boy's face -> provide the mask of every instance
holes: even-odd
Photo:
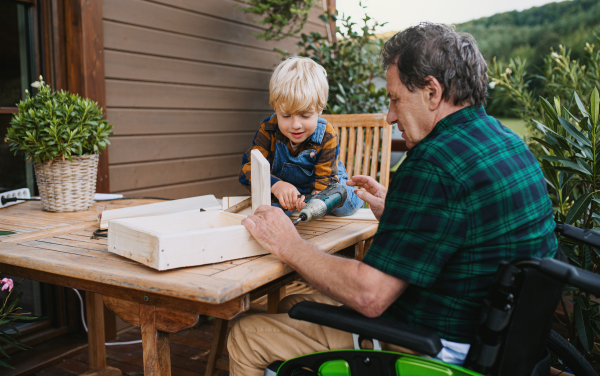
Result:
[[[295,114],[289,114],[277,109],[276,113],[278,124],[280,131],[294,143],[301,143],[312,135],[316,129],[320,113],[314,110],[311,110]]]

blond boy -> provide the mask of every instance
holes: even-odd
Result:
[[[281,62],[274,71],[270,81],[270,106],[275,110],[274,114],[264,120],[254,138],[252,146],[243,156],[239,180],[250,192],[251,167],[250,152],[254,149],[259,150],[271,164],[271,192],[278,200],[280,204],[273,204],[289,211],[302,209],[305,196],[323,190],[333,182],[338,182],[346,187],[349,196],[343,206],[333,211],[333,215],[342,216],[352,215],[364,202],[354,193],[354,189],[345,185],[348,178],[344,165],[339,159],[339,147],[338,138],[333,126],[324,119],[319,117],[326,105],[329,90],[325,69],[309,58],[294,57]]]

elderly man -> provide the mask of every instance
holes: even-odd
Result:
[[[228,345],[232,375],[261,375],[266,366],[276,360],[284,360],[308,353],[353,347],[351,334],[290,318],[285,314],[296,301],[307,299],[346,305],[369,317],[383,316],[437,331],[445,346],[438,358],[460,364],[464,359],[475,331],[482,302],[500,262],[526,256],[554,256],[557,247],[551,205],[539,164],[518,136],[487,115],[483,107],[487,93],[487,66],[471,35],[456,32],[445,25],[421,24],[398,33],[387,42],[382,53],[387,72],[387,90],[390,101],[388,122],[397,124],[410,149],[404,162],[396,172],[389,191],[369,177],[355,176],[347,184],[365,188],[356,192],[370,205],[380,224],[368,253],[361,262],[324,254],[302,240],[285,214],[279,209],[263,206],[242,222],[265,248],[297,271],[324,296],[292,296],[283,300],[279,308],[281,314],[248,316],[236,322],[231,332]]]

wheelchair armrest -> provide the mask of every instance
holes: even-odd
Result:
[[[345,307],[340,307],[308,301],[295,304],[289,312],[289,316],[294,319],[306,321],[361,335],[410,349],[429,356],[436,356],[441,350],[443,346],[437,333],[427,329],[413,327],[407,324],[383,318],[368,318],[355,311]]]

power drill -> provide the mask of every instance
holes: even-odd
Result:
[[[330,213],[344,204],[347,198],[347,192],[345,187],[338,183],[334,182],[321,192],[311,196],[305,201],[306,205],[301,209],[299,217],[292,222],[295,226],[301,221],[305,221],[305,222],[321,218]]]

